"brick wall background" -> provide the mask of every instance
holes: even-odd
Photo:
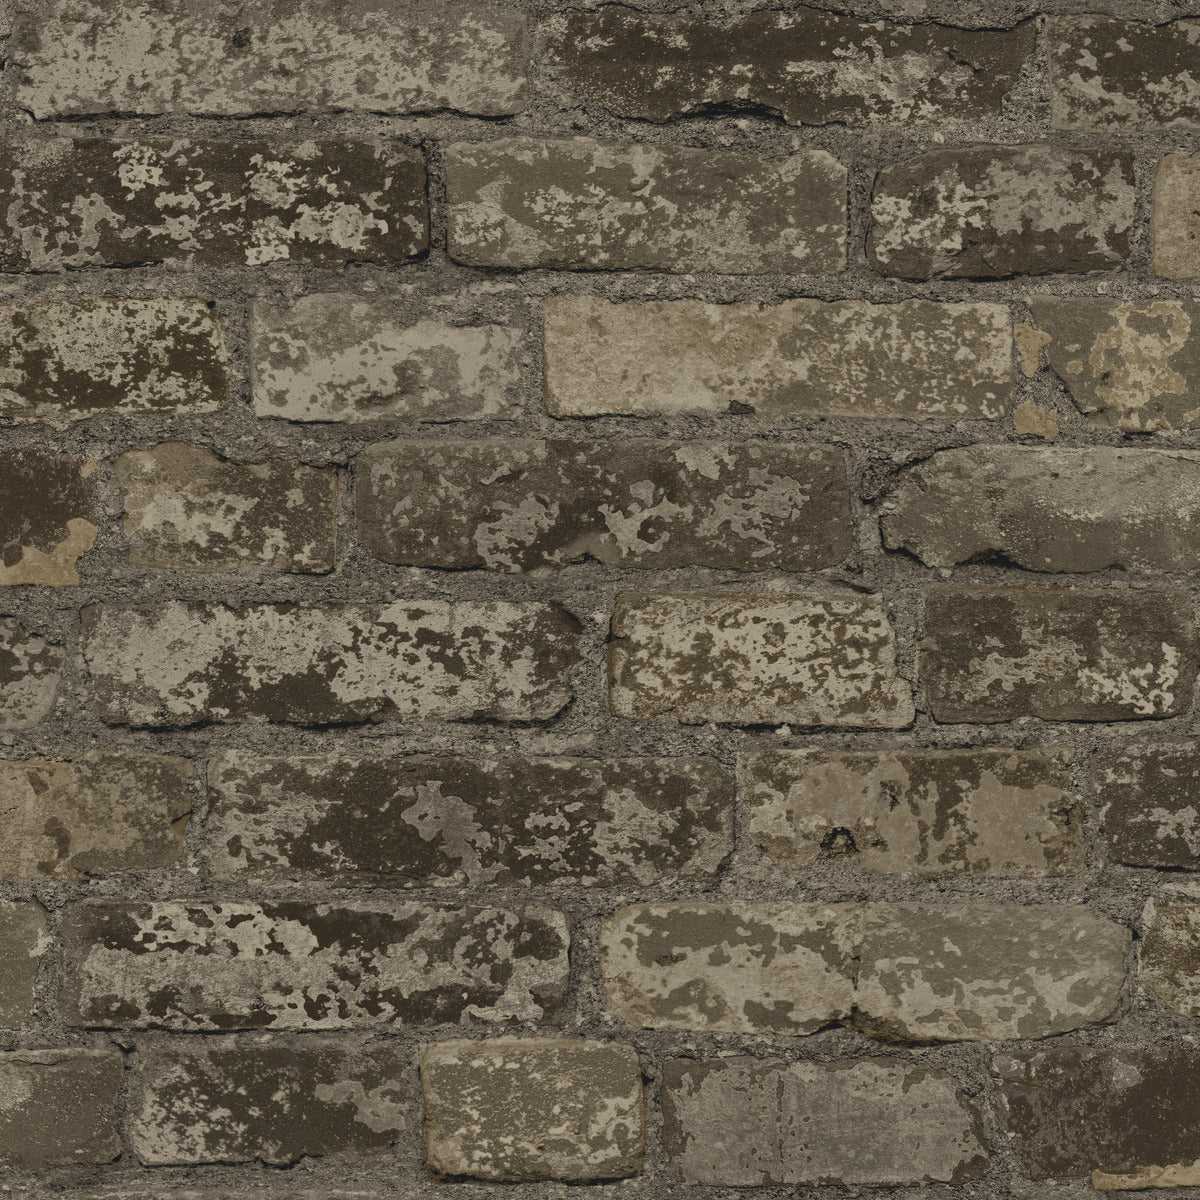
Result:
[[[1200,1186],[1200,890],[1200,752],[1195,748],[1200,512],[1200,6],[1185,3],[881,1],[804,8],[738,3],[362,0],[31,0],[8,11],[0,151],[0,1188],[18,1196],[103,1200],[577,1196],[576,1183],[623,1196],[1081,1197],[1099,1189]]]

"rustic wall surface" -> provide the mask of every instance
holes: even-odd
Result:
[[[1200,636],[1200,4],[1144,0],[814,0],[636,0],[16,0],[4,14],[0,233],[0,1190],[81,1200],[564,1200],[585,1191],[640,1200],[784,1195],[1076,1200],[1096,1190],[1200,1186],[1200,770],[1195,692]]]

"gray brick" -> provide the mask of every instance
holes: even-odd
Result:
[[[65,654],[62,647],[30,632],[15,618],[0,618],[0,730],[23,730],[40,722],[49,715],[54,703],[65,662]]]

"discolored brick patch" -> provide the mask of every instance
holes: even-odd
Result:
[[[710,305],[697,300],[613,302],[590,295],[557,295],[541,300],[546,360],[545,393],[548,412],[557,417],[616,415],[644,417],[679,414],[752,414],[769,420],[813,416],[902,420],[996,419],[1008,412],[1013,384],[1011,321],[1007,309],[1000,305],[909,300],[896,304],[796,299],[772,306],[753,301]]]
[[[549,909],[514,910],[465,906],[392,903],[123,902],[98,900],[75,903],[64,914],[65,977],[62,1004],[65,1022],[73,1027],[190,1030],[319,1030],[553,1018],[566,989],[568,934],[563,916]]]
[[[632,1046],[582,1039],[505,1038],[481,1041],[449,1040],[434,1043],[422,1054],[420,1068],[425,1107],[424,1134],[429,1172],[436,1178],[469,1178],[512,1183],[545,1180],[588,1182],[627,1178],[641,1173],[645,1141],[645,1124],[641,1066]]]
[[[711,879],[732,849],[733,782],[713,760],[696,758],[584,759],[518,757],[507,759],[429,758],[255,757],[233,753],[209,764],[210,802],[208,820],[214,874],[225,879],[316,879],[361,886],[643,886],[665,879]]]

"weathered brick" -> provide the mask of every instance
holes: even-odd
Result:
[[[482,143],[455,143],[446,148],[448,249],[452,258],[467,265],[516,268],[625,269],[677,272],[713,271],[734,274],[841,271],[846,260],[846,170],[823,150],[805,150],[775,161],[736,151],[607,143],[585,138],[554,140],[511,138]]]
[[[1073,588],[1045,586],[993,588],[934,587],[927,596],[919,669],[930,714],[939,722],[1000,722],[1035,716],[1049,720],[1110,721],[1173,716],[1189,708],[1197,669],[1197,649],[1188,594],[1176,589]]]
[[[122,1055],[115,1051],[75,1049],[30,1051],[25,1049],[0,1055],[0,1165],[28,1169],[74,1164],[98,1164],[113,1161],[122,1149],[115,1108],[123,1071]]]
[[[69,1025],[102,1028],[164,1028],[177,1030],[320,1029],[538,1019],[552,1016],[566,989],[568,936],[564,917],[549,908],[516,910],[413,903],[246,903],[86,901],[67,907],[62,925],[66,961],[62,1009]]]
[[[612,303],[598,296],[558,295],[541,300],[546,360],[545,397],[552,416],[749,413],[770,419],[828,416],[869,419],[997,419],[1009,410],[1013,387],[1011,320],[1006,306],[987,303],[940,303],[913,299],[896,304],[796,299],[769,306],[757,301],[713,305],[695,300]]]
[[[1058,272],[1087,273],[1121,268],[1130,253],[1134,208],[1133,156],[1125,151],[1069,149],[1045,145],[987,146],[934,151],[888,166],[876,176],[871,208],[872,222],[867,244],[870,263],[883,274],[905,278],[964,277],[992,278]]]
[[[788,902],[662,903],[623,908],[602,922],[600,940],[607,1010],[622,1021],[652,1028],[678,1028],[735,1033],[805,1034],[850,1016],[853,1002],[852,966],[858,943],[858,906]]]
[[[997,1080],[997,1116],[1033,1179],[1090,1175],[1097,1190],[1200,1184],[1200,1092],[1195,1082],[1200,1069],[1200,1051],[1177,1042],[1170,1046],[1100,1049],[1063,1045],[1040,1051],[1010,1051],[994,1056],[992,1070]]]
[[[424,1134],[429,1172],[436,1177],[461,1177],[510,1182],[553,1180],[588,1182],[640,1175],[645,1141],[645,1125],[641,1066],[632,1046],[582,1039],[538,1039],[506,1037],[477,1041],[453,1039],[432,1044],[422,1055],[420,1068],[425,1107]]]
[[[152,0],[148,4],[104,3],[100,0],[55,0],[20,23],[10,51],[20,66],[15,99],[37,119],[105,113],[195,113],[220,117],[329,109],[397,113],[448,108],[492,117],[520,111],[525,101],[524,29],[520,15],[486,0],[462,0],[450,7],[421,0],[385,4],[375,0],[262,0],[254,5],[196,4],[189,0]]]
[[[748,813],[750,837],[770,858],[802,870],[831,855],[843,855],[865,874],[901,874],[930,879],[969,875],[1024,877],[1070,875],[1084,868],[1083,810],[1070,796],[1066,752],[1000,750],[850,752],[818,750],[766,750],[747,758],[742,801]]]
[[[102,297],[67,300],[24,300],[0,304],[0,343],[3,347],[3,368],[0,372],[0,421],[41,422],[59,428],[104,413],[212,413],[226,408],[228,393],[225,347],[220,323],[204,301],[183,297],[132,299]]]
[[[332,572],[335,565],[337,518],[337,469],[309,467],[291,458],[249,463],[231,463],[200,447],[170,441],[146,450],[128,451],[116,460],[116,475],[123,492],[125,534],[130,543],[129,560],[138,565],[198,572],[220,572],[252,567],[294,573]]]
[[[428,239],[424,160],[419,152],[397,143],[235,140],[121,139],[57,137],[49,140],[10,140],[0,144],[0,195],[4,196],[0,240],[0,271],[55,271],[100,265],[130,266],[154,263],[224,266],[292,261],[331,268],[352,261],[402,261],[426,249]]]
[[[700,758],[620,759],[517,758],[503,760],[451,758],[260,758],[232,753],[209,765],[210,801],[207,829],[213,872],[220,878],[325,879],[344,885],[385,886],[473,885],[512,886],[569,885],[644,886],[665,879],[712,877],[732,848],[733,783],[713,760]]]
[[[680,723],[784,724],[898,728],[911,724],[914,714],[910,685],[897,675],[895,638],[882,604],[877,598],[704,592],[686,593],[622,592],[616,597],[608,659],[609,707],[615,715],[640,719],[668,715]]]
[[[516,416],[523,340],[515,330],[496,324],[462,326],[431,317],[401,318],[394,299],[334,293],[307,295],[288,305],[259,300],[252,305],[250,354],[253,399],[256,415],[298,421],[369,421],[398,418],[437,421]]]
[[[553,15],[542,25],[538,56],[552,68],[564,87],[618,115],[659,122],[714,106],[756,107],[779,112],[789,124],[867,124],[978,118],[998,113],[1035,41],[1032,21],[1008,31],[955,29],[942,26],[866,23],[809,8],[752,12],[720,23],[682,12],[651,14],[614,4]]]
[[[796,1185],[901,1185],[972,1180],[985,1173],[989,1161],[980,1115],[943,1072],[884,1058],[790,1063],[774,1059],[735,1057],[712,1061],[669,1059],[663,1066],[664,1143],[678,1177],[688,1183],[723,1186]]]
[[[1154,189],[1153,240],[1153,269],[1156,274],[1171,279],[1185,279],[1200,276],[1200,158],[1169,153],[1159,160]]]
[[[1102,748],[1093,760],[1092,773],[1095,799],[1099,814],[1101,839],[1110,860],[1134,866],[1200,870],[1200,751],[1190,743],[1176,744],[1147,744]]]
[[[73,587],[80,583],[76,563],[94,544],[99,531],[93,520],[93,488],[90,479],[97,465],[91,461],[63,455],[35,446],[0,451],[0,546],[0,586],[30,585]]]
[[[853,530],[844,455],[837,447],[758,442],[669,441],[649,438],[594,441],[499,439],[399,440],[371,446],[356,461],[356,509],[359,539],[371,555],[390,563],[447,568],[485,567],[505,571],[546,571],[589,557],[607,565],[652,568],[705,566],[723,569],[805,571],[839,564],[852,550]]]
[[[0,901],[0,1030],[24,1029],[33,1024],[35,1015],[36,979],[40,959],[48,945],[46,913],[37,903]]]
[[[43,720],[51,712],[65,663],[65,655],[61,646],[31,633],[17,619],[0,617],[0,730],[24,729]]]
[[[96,605],[83,610],[84,656],[92,679],[92,703],[103,719],[116,725],[169,726],[249,720],[320,724],[415,718],[537,720],[554,717],[572,697],[567,674],[576,661],[576,622],[556,604],[428,601],[374,605],[254,605],[238,609],[198,603],[169,602],[145,608]]]
[[[1097,571],[1112,567],[1130,570],[1188,572],[1200,569],[1200,456],[1106,447],[971,446],[935,453],[904,476],[880,522],[886,547],[908,549],[929,566],[946,567],[994,554],[1029,570],[1053,572]]]
[[[1197,66],[1196,47],[1200,39],[1200,21],[1184,20],[1157,25],[1100,15],[1049,17],[1047,24],[1050,72],[1052,124],[1059,129],[1097,130],[1101,129],[1150,130],[1172,125],[1200,127],[1200,70]]]
[[[1086,907],[1070,905],[947,905],[877,904],[866,907],[856,997],[858,1027],[874,1037],[912,1041],[1030,1039],[1111,1023],[1124,1013],[1127,1001],[1124,959],[1131,943],[1131,931]]]
[[[181,858],[185,823],[193,805],[188,787],[193,765],[187,759],[158,755],[94,751],[73,760],[29,759],[0,761],[0,874],[22,878],[82,879],[119,872],[168,866]]]
[[[1200,902],[1186,899],[1166,898],[1150,905],[1148,927],[1140,945],[1139,953],[1142,981],[1171,1010],[1187,1017],[1200,1016]]]
[[[1025,299],[1037,325],[1034,332],[1052,370],[1066,386],[1076,407],[1098,425],[1129,430],[1185,429],[1200,423],[1200,412],[1193,398],[1200,385],[1200,337],[1191,337],[1193,328],[1200,334],[1200,304],[1193,300],[1168,298],[1122,301],[1102,297],[1039,296]]]
[[[388,1042],[348,1046],[339,1040],[274,1038],[268,1041],[205,1040],[202,1045],[156,1046],[139,1052],[141,1095],[130,1130],[133,1153],[145,1165],[232,1163],[256,1160],[287,1166],[303,1157],[380,1150],[392,1146],[405,1131],[411,1101],[405,1080],[411,1055]]]

